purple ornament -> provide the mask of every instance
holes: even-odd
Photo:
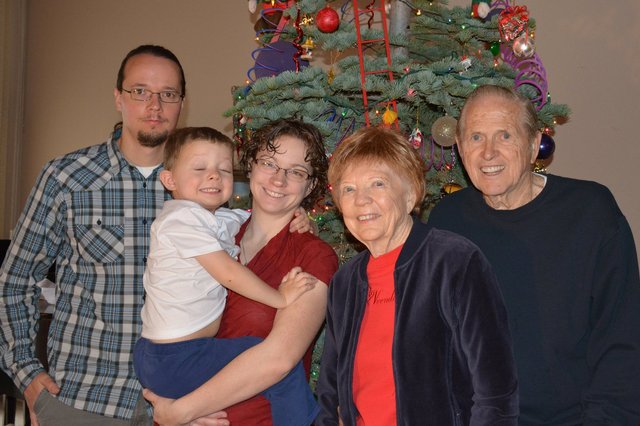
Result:
[[[296,65],[294,59],[294,55],[298,53],[298,49],[293,43],[281,40],[279,40],[273,43],[268,44],[261,48],[255,50],[252,55],[255,60],[255,66],[248,71],[249,78],[253,81],[258,78],[274,76],[288,70],[295,71]],[[299,59],[300,70],[309,65],[309,61]],[[255,78],[251,78],[251,71],[253,71]]]
[[[526,85],[536,89],[537,95],[532,101],[538,111],[542,108],[547,101],[548,87],[546,76],[546,71],[537,53],[534,52],[530,58],[520,58],[516,56],[511,46],[506,43],[501,43],[501,52],[503,60],[513,68],[517,73],[514,81],[516,90],[519,86]]]
[[[494,16],[498,16],[502,11],[504,9],[492,8],[484,19],[486,21],[490,21]]]
[[[543,133],[542,136],[537,157],[537,159],[541,160],[545,160],[551,157],[555,150],[555,143],[552,137],[548,135]]]
[[[496,1],[490,2],[489,7],[490,5],[490,10],[486,17],[485,16],[485,21],[489,21],[495,16],[499,15],[506,7],[510,6],[510,2],[507,0],[498,0]]]
[[[532,101],[538,111],[548,102],[548,86],[545,68],[537,53],[533,52],[533,56],[521,58],[516,56],[510,43],[501,43],[501,49],[502,59],[513,68],[517,74],[514,80],[516,90],[520,86],[525,85],[529,86],[536,90],[537,96]],[[491,11],[487,18],[488,20],[495,12],[500,13],[505,9],[512,6],[511,3],[515,3],[515,0],[495,0],[490,4]]]

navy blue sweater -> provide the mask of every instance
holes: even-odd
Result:
[[[445,231],[433,230],[415,221],[411,232],[401,251],[395,267],[395,321],[392,353],[398,425],[432,426],[463,425],[517,425],[517,382],[505,308],[494,276],[485,258],[475,245],[460,236]],[[353,402],[353,372],[355,352],[368,289],[366,269],[370,254],[364,251],[356,256],[336,273],[329,288],[327,324],[319,381],[316,389],[322,411],[316,425],[338,425],[337,406],[345,426],[356,425],[357,410]]]
[[[489,260],[498,279],[508,310],[520,385],[520,424],[528,426],[552,425],[556,426],[595,425],[637,426],[640,422],[640,283],[635,247],[629,226],[608,189],[596,183],[549,175],[545,188],[533,201],[515,210],[494,210],[487,205],[477,190],[468,188],[446,197],[431,213],[429,224],[464,235],[480,247]]]

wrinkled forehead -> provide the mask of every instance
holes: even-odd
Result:
[[[525,132],[525,121],[524,112],[519,104],[513,100],[508,99],[495,95],[488,95],[471,100],[465,107],[458,123],[458,135],[466,134],[488,128],[501,128]]]
[[[337,180],[339,184],[347,180],[352,180],[361,177],[370,172],[380,176],[398,176],[403,181],[409,181],[410,179],[406,170],[385,158],[375,155],[362,155],[352,157],[344,163],[344,167]]]

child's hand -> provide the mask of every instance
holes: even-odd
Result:
[[[310,219],[306,212],[302,207],[298,207],[295,211],[293,220],[291,222],[289,230],[292,234],[293,232],[304,233],[309,232],[316,235],[318,234],[318,230],[315,222]]]
[[[303,271],[299,267],[295,267],[284,276],[278,290],[281,293],[285,300],[286,306],[288,306],[300,297],[304,293],[314,288],[317,282],[317,278]]]

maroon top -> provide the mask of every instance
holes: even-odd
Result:
[[[278,288],[284,275],[295,266],[300,266],[302,270],[313,275],[327,285],[338,267],[338,260],[333,248],[319,238],[309,233],[290,233],[288,224],[262,248],[246,266],[273,288]],[[229,290],[225,309],[217,337],[224,338],[247,336],[267,337],[271,330],[277,310],[239,295]],[[272,426],[270,405],[265,398],[259,395],[251,399],[227,408],[228,418],[233,426]],[[311,360],[312,344],[302,360],[308,376]],[[237,245],[243,236],[249,220],[242,227],[236,238]]]

